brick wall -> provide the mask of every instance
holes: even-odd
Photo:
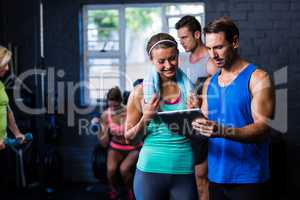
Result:
[[[240,29],[240,45],[241,55],[269,72],[271,75],[283,67],[288,65],[288,83],[283,83],[278,86],[281,90],[288,88],[288,133],[283,136],[288,144],[288,149],[300,152],[300,138],[297,134],[300,127],[296,123],[299,107],[297,104],[299,87],[297,83],[300,74],[296,64],[299,59],[300,50],[299,45],[300,35],[299,30],[299,3],[295,0],[269,0],[265,1],[255,0],[226,0],[222,1],[216,0],[206,0],[206,22],[213,20],[215,18],[225,15],[230,17],[236,21]],[[76,2],[69,3],[67,1],[63,3],[59,1],[46,3],[46,10],[47,15],[46,24],[46,31],[48,58],[49,65],[62,66],[75,72],[64,78],[71,80],[79,80],[79,59],[78,50],[79,46],[78,23],[78,13],[80,10],[80,6],[84,1],[77,0]],[[73,138],[67,142],[65,148],[71,145],[78,146],[84,152],[93,139],[90,137],[78,137],[74,135],[78,130],[74,129],[67,132],[73,131]],[[288,158],[287,162],[288,170],[291,174],[288,179],[292,186],[296,187],[300,174],[295,171],[300,164],[294,159]],[[90,171],[83,169],[77,170],[76,166],[84,166],[80,163],[77,165],[73,163],[71,168],[75,171],[87,171],[87,178]],[[107,1],[97,1],[85,1],[85,3],[107,3]],[[74,174],[70,174],[66,171],[66,178],[71,177],[74,181]],[[129,3],[133,3],[136,1],[125,1]],[[66,59],[61,59],[63,54]],[[285,102],[276,102],[280,104]],[[80,179],[84,177],[80,175]]]
[[[215,18],[225,15],[230,17],[236,21],[240,29],[240,47],[241,55],[266,70],[272,75],[285,66],[288,66],[288,77],[287,82],[280,82],[275,88],[284,90],[288,88],[288,132],[283,136],[284,140],[287,144],[287,154],[282,163],[286,163],[287,171],[286,169],[289,187],[296,191],[296,188],[300,188],[300,174],[298,170],[300,167],[300,157],[295,155],[300,154],[300,125],[298,117],[300,109],[299,103],[300,89],[298,83],[300,79],[300,68],[298,67],[300,52],[300,4],[298,0],[212,0],[204,0],[206,7],[206,22],[213,20]],[[66,1],[53,0],[45,2],[45,51],[46,57],[45,61],[47,66],[54,66],[58,69],[63,69],[68,72],[64,78],[65,81],[72,81],[76,83],[80,81],[79,22],[79,14],[82,4],[87,3],[137,3],[138,1],[131,0],[123,1],[80,0]],[[64,133],[62,146],[67,162],[65,162],[65,178],[69,180],[78,181],[92,180],[92,174],[90,170],[89,163],[90,155],[87,153],[95,142],[95,138],[91,137],[78,136],[78,132],[77,128],[65,128]],[[27,30],[25,26],[21,26],[23,21],[27,22],[28,18],[23,18],[21,14],[14,12],[13,8],[7,13],[19,20],[11,20],[9,27],[19,27],[9,29],[18,31],[11,34],[15,39],[24,53],[27,49],[22,47],[27,45],[25,40],[20,40],[21,36],[17,32],[27,35],[29,35],[31,30]],[[79,160],[73,156],[72,151],[76,151],[76,156],[80,151],[86,158],[86,162],[82,156]],[[285,102],[282,99],[276,104],[284,106]],[[144,1],[147,2],[167,2],[166,0],[160,1]],[[76,103],[79,104],[79,94],[76,98]],[[77,176],[76,171],[83,172]],[[184,2],[175,0],[171,2]],[[24,63],[29,63],[25,59]]]
[[[299,182],[300,174],[298,170],[300,167],[300,159],[294,156],[300,152],[300,140],[299,129],[300,131],[298,116],[300,112],[299,105],[299,90],[300,70],[299,66],[300,42],[299,14],[300,5],[299,1],[293,0],[283,1],[285,0],[270,0],[266,1],[252,0],[246,0],[214,1],[208,0],[206,4],[206,18],[207,22],[221,15],[225,15],[230,17],[236,21],[240,29],[240,47],[241,55],[269,72],[273,77],[275,73],[280,73],[279,70],[286,66],[288,67],[287,72],[287,81],[275,81],[277,98],[277,116],[284,116],[286,102],[283,95],[287,89],[288,97],[287,116],[288,130],[283,136],[283,144],[276,147],[284,149],[286,143],[286,154],[277,155],[277,162],[275,158],[273,167],[276,171],[274,176],[281,176],[281,187],[277,187],[280,194],[285,188],[287,182],[287,195],[295,192],[300,186]],[[285,121],[277,121],[277,125],[282,125]]]

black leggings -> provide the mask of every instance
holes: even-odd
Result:
[[[245,184],[219,184],[210,182],[209,187],[209,199],[212,200],[266,200],[270,198],[269,194],[269,190],[268,183]]]
[[[135,174],[134,181],[134,191],[136,200],[198,200],[198,195],[195,180],[194,174],[169,174],[151,173],[143,172],[137,169]]]
[[[7,149],[0,150],[0,191],[3,192],[2,190],[7,190],[3,188],[6,188],[8,186],[9,180],[9,176],[10,172],[9,167],[9,157],[8,159],[9,153],[7,147],[5,148]]]

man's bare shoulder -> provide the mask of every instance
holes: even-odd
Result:
[[[253,72],[252,77],[253,79],[257,80],[266,79],[264,78],[269,78],[269,74],[264,70],[260,68],[258,68]]]
[[[253,73],[250,80],[250,89],[252,93],[253,94],[264,89],[268,88],[272,88],[272,82],[270,77],[268,73],[264,70],[260,68],[257,68]]]

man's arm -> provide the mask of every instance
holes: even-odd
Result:
[[[208,77],[205,81],[202,88],[202,94],[200,96],[202,102],[201,106],[201,110],[207,119],[208,115],[208,111],[207,96],[207,89],[211,79],[211,77]]]
[[[202,118],[198,119],[193,122],[193,128],[203,135],[210,137],[220,137],[246,143],[257,142],[264,140],[268,136],[270,128],[267,123],[269,119],[272,119],[274,113],[275,101],[274,92],[274,88],[270,78],[267,73],[261,70],[256,70],[252,75],[249,86],[252,97],[251,104],[251,110],[254,123],[245,126],[241,128],[223,127],[219,125],[215,122],[207,120]],[[207,114],[207,98],[205,95],[202,107],[202,111]],[[207,89],[207,85],[204,88],[205,92]]]
[[[268,126],[268,121],[273,118],[275,105],[275,99],[274,88],[271,80],[269,76],[265,71],[258,69],[252,75],[250,82],[250,90],[252,97],[251,106],[251,110],[254,123],[240,128],[236,128],[233,130],[228,130],[230,134],[225,133],[224,137],[226,138],[243,142],[255,142],[264,140],[268,136],[270,129],[269,124]]]

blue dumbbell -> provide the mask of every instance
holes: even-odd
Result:
[[[4,141],[5,144],[9,146],[18,146],[22,144],[20,139],[18,138],[14,139],[8,138],[7,137]],[[25,141],[29,142],[33,140],[33,137],[31,133],[27,133],[23,136],[25,137]]]
[[[28,141],[28,142],[33,140],[33,138],[32,133],[27,133],[23,136],[25,136],[25,140]]]
[[[89,132],[92,134],[99,134],[97,133],[101,132],[101,128],[100,124],[96,123],[92,123],[89,128]]]

